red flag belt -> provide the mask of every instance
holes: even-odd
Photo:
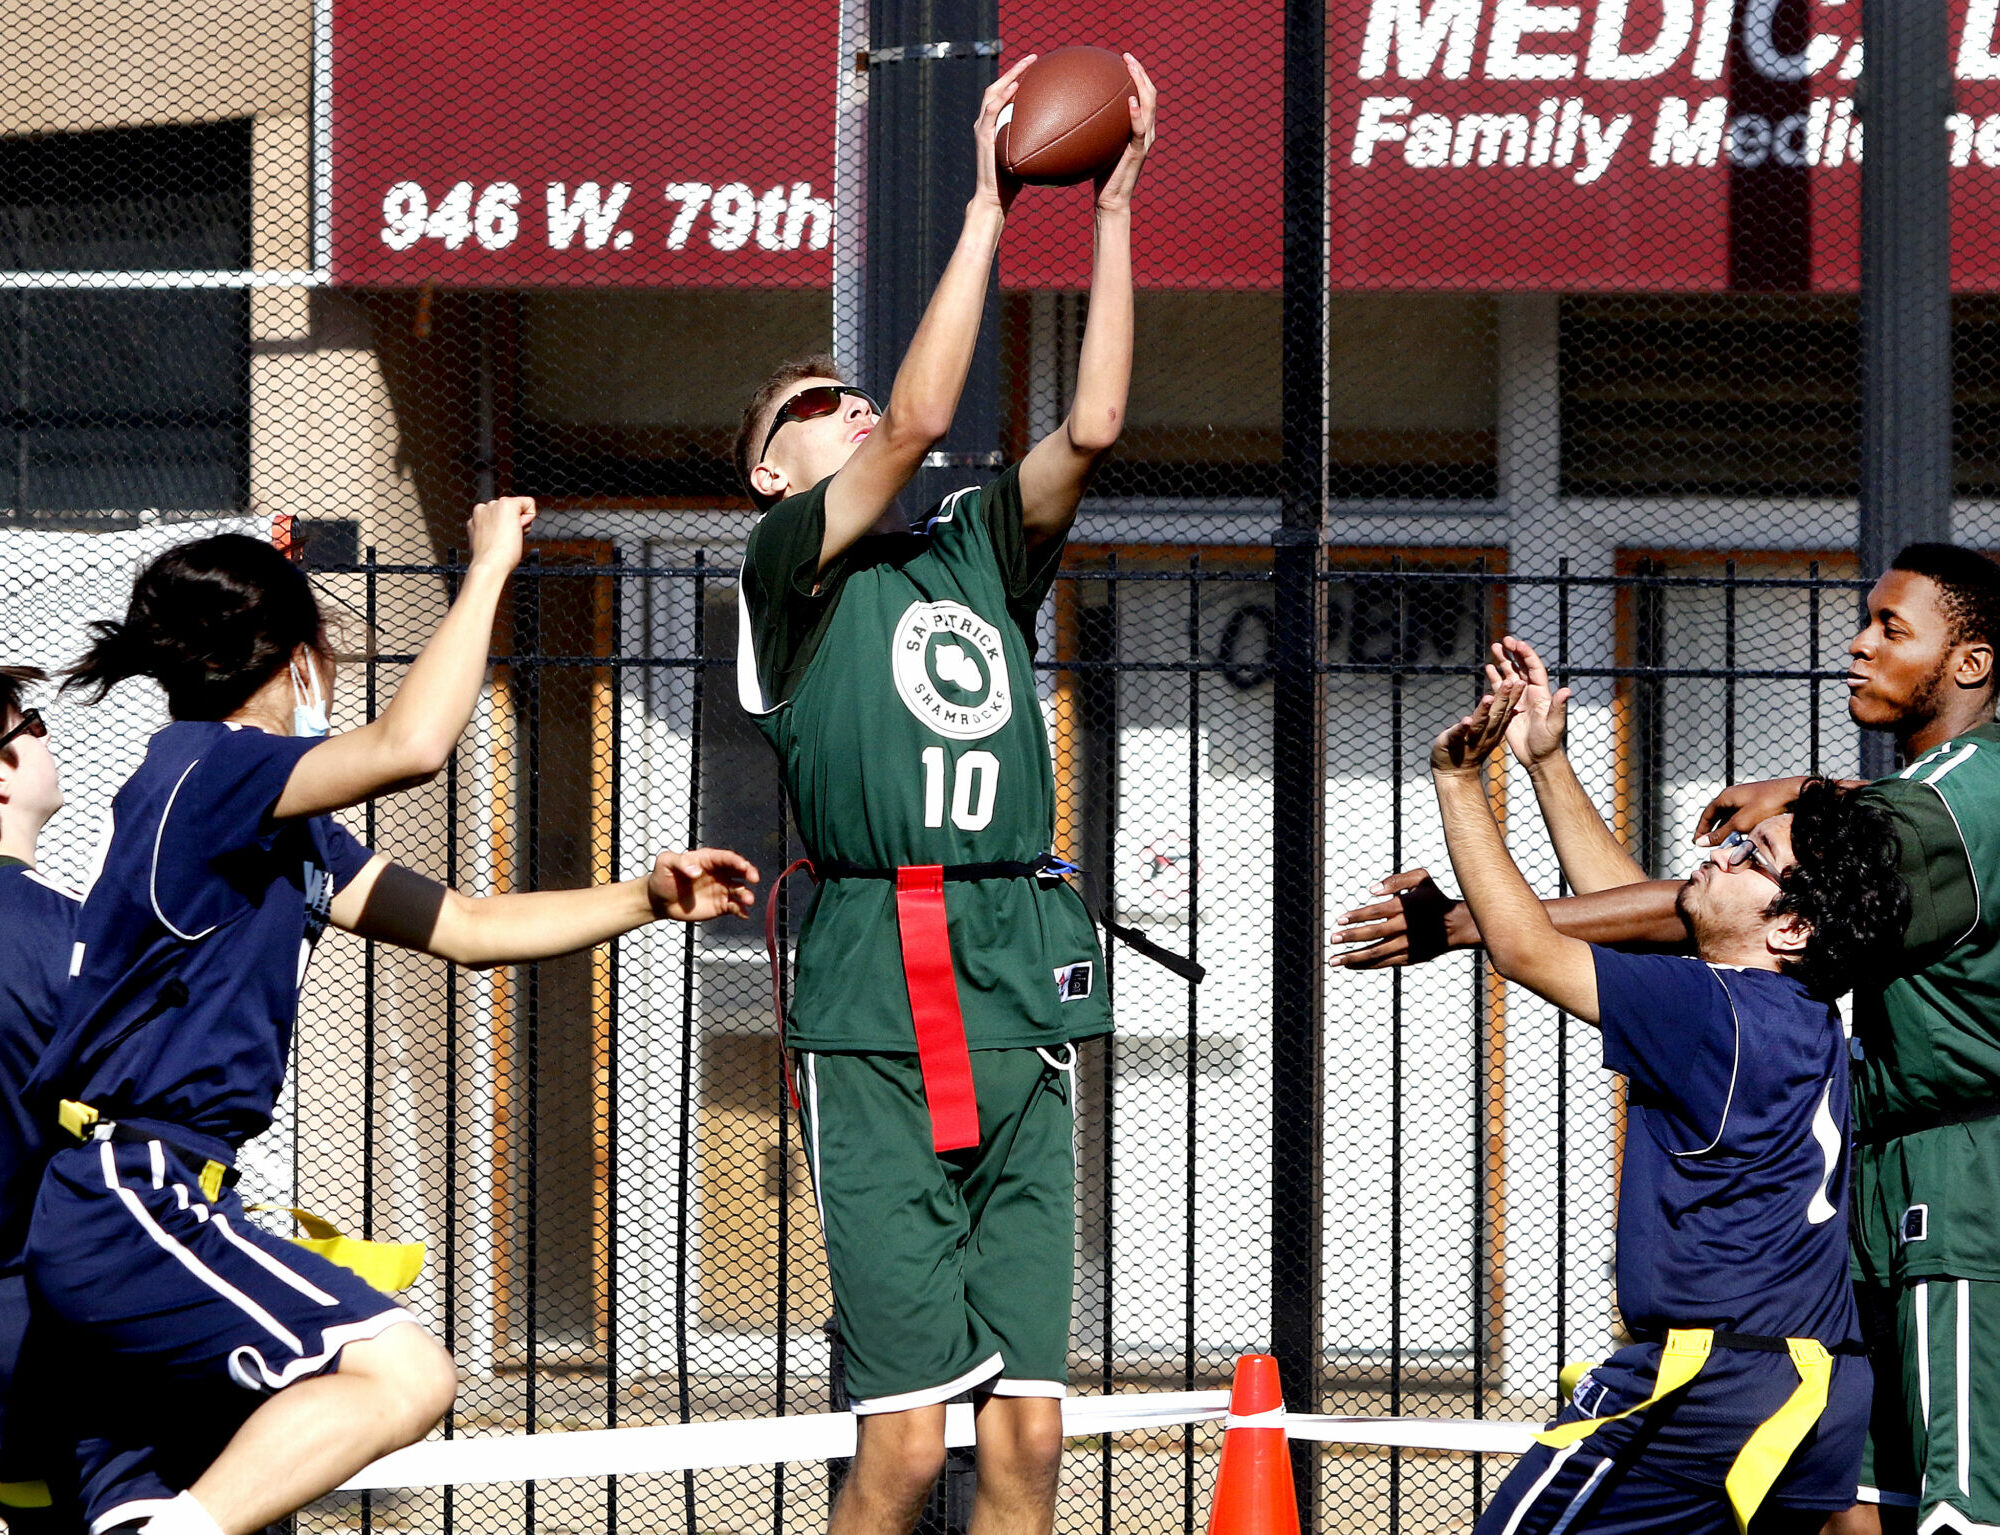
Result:
[[[936,1152],[944,1152],[977,1146],[980,1139],[977,1103],[957,989],[945,910],[943,865],[898,868],[895,872],[898,922],[906,982]],[[783,1029],[782,967],[777,929],[778,887],[800,868],[814,874],[812,863],[802,858],[787,868],[767,896],[766,941],[772,976],[774,1006]],[[794,1108],[798,1108],[796,1088],[786,1073]]]

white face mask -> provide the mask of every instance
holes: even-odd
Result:
[[[326,698],[320,684],[316,667],[311,669],[310,686],[295,659],[290,669],[295,701],[292,732],[295,737],[312,739],[325,738],[330,732]]]

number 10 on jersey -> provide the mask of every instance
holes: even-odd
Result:
[[[1000,763],[993,753],[977,749],[964,752],[954,763],[948,762],[944,747],[931,745],[922,751],[924,782],[924,825],[928,828],[942,828],[945,820],[947,777],[951,777],[950,809],[952,824],[962,831],[975,832],[983,829],[992,821]]]

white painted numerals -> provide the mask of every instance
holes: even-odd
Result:
[[[433,210],[421,183],[399,182],[386,194],[383,205],[384,225],[380,238],[393,250],[407,250],[424,238],[436,239],[448,249],[457,250],[475,236],[480,247],[494,251],[511,245],[519,234],[520,188],[511,182],[489,183],[476,197],[472,182],[460,181],[451,188]]]
[[[960,830],[974,832],[984,829],[992,820],[998,783],[999,762],[992,752],[976,749],[965,752],[949,766],[944,748],[933,745],[922,750],[925,791],[924,826],[939,829],[944,825],[948,767],[950,779],[950,807],[952,824]]]

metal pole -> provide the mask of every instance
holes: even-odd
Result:
[[[1862,163],[1861,304],[1863,414],[1858,544],[1862,575],[1872,577],[1907,543],[1950,539],[1952,517],[1951,240],[1946,116],[1952,107],[1946,0],[1863,0],[1865,63],[1861,92],[1866,151]],[[1892,766],[1892,741],[1871,732],[1862,736],[1862,772],[1876,777]]]
[[[867,58],[868,130],[867,284],[861,296],[861,379],[876,392],[886,390],[955,246],[976,181],[971,129],[984,91],[997,75],[998,0],[876,0],[871,9]],[[998,276],[989,287],[985,323],[951,431],[919,474],[905,509],[925,511],[952,490],[990,478],[1000,452]]]
[[[1290,1404],[1309,1413],[1321,1408],[1322,1200],[1322,982],[1324,973],[1325,727],[1321,659],[1324,630],[1320,573],[1325,492],[1327,133],[1325,0],[1286,0],[1284,37],[1281,526],[1274,539],[1273,709],[1274,793],[1273,889],[1284,893],[1273,909],[1272,1265],[1271,1341]],[[1318,1529],[1318,1447],[1295,1441],[1291,1448],[1303,1529]]]
[[[964,210],[977,185],[972,136],[983,93],[997,75],[999,33],[998,0],[873,0],[867,54],[868,129],[867,282],[860,296],[861,379],[880,394],[886,391],[961,234]],[[954,489],[991,478],[1000,457],[998,272],[989,285],[984,324],[951,430],[920,471],[903,506],[920,515]],[[924,1515],[923,1528],[959,1531],[969,1521],[974,1482],[972,1456],[952,1450],[939,1488]]]

